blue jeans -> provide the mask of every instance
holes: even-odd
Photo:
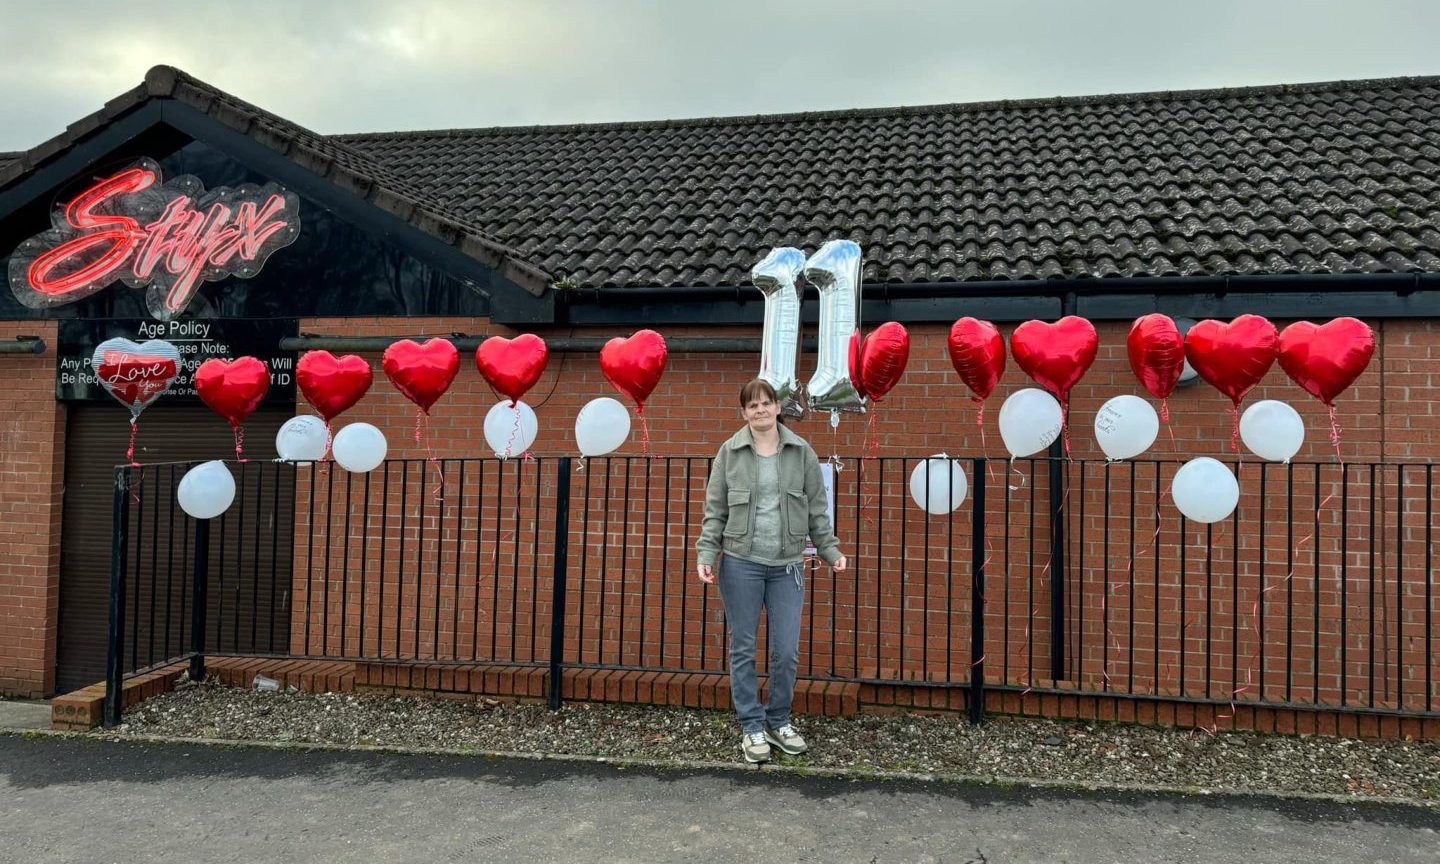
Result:
[[[760,564],[722,554],[719,571],[719,582],[729,634],[729,659],[732,700],[740,725],[745,733],[760,732],[766,727],[775,729],[788,723],[797,669],[799,633],[804,596],[803,563],[775,566]],[[768,638],[770,651],[768,707],[759,703],[755,658],[757,632],[762,606],[768,610]]]

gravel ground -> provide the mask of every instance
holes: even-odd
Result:
[[[812,747],[808,755],[782,760],[790,765],[869,772],[899,772],[1097,785],[1148,785],[1218,792],[1317,794],[1418,801],[1440,810],[1440,742],[1376,741],[1227,732],[1217,734],[1125,724],[994,718],[979,728],[953,718],[904,714],[796,718]],[[702,762],[739,762],[738,732],[728,712],[576,703],[553,713],[542,705],[260,691],[184,682],[177,691],[148,701],[126,714],[126,723],[101,735],[144,735],[345,745],[369,745]]]

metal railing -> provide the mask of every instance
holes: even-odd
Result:
[[[1273,464],[1233,461],[1243,494],[1236,515],[1210,526],[1187,522],[1168,498],[1169,483],[1180,463],[965,459],[970,496],[949,515],[929,516],[911,500],[910,479],[923,457],[844,458],[834,476],[834,523],[852,567],[843,575],[811,562],[801,637],[801,677],[877,685],[963,689],[972,719],[983,716],[985,692],[1089,694],[1214,705],[1264,705],[1437,717],[1434,479],[1431,464]],[[232,509],[208,527],[176,512],[173,490],[186,464],[117,468],[109,678],[113,694],[123,676],[187,658],[201,672],[205,655],[547,666],[555,705],[564,668],[724,673],[727,647],[719,594],[695,579],[693,559],[710,459],[694,457],[390,460],[368,475],[350,475],[329,462],[311,466],[253,462],[232,465],[240,491]]]

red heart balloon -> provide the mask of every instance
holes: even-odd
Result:
[[[1183,371],[1185,360],[1184,342],[1174,321],[1166,315],[1154,313],[1139,317],[1134,323],[1127,338],[1128,357],[1133,371],[1144,388],[1158,399],[1165,399],[1172,394]]]
[[[1098,348],[1098,337],[1094,327],[1088,320],[1075,316],[1067,316],[1052,324],[1036,320],[1027,321],[1016,328],[1011,337],[1011,350],[1017,364],[1025,373],[1059,398],[1063,408],[1068,404],[1069,391],[1083,376],[1095,360]]]
[[[166,390],[177,376],[181,364],[179,352],[172,343],[153,339],[140,345],[122,336],[103,341],[92,354],[91,364],[101,385],[113,396],[124,404],[136,417]]]
[[[1363,322],[1351,317],[1341,317],[1319,326],[1307,321],[1296,322],[1286,327],[1279,337],[1279,361],[1282,368],[1297,384],[1328,406],[1359,377],[1368,365],[1375,351],[1374,331]]]
[[[984,400],[992,394],[1003,372],[1005,364],[1004,341],[998,329],[992,323],[969,317],[962,317],[951,326],[947,342],[948,352],[956,371],[977,400]]]
[[[1187,359],[1200,376],[1230,398],[1237,408],[1244,396],[1260,382],[1275,362],[1278,348],[1278,338],[1275,326],[1263,316],[1248,314],[1238,317],[1228,324],[1215,320],[1204,320],[1191,327],[1185,338],[1185,351]]]
[[[599,358],[601,369],[605,376],[617,390],[630,397],[642,410],[645,401],[658,383],[666,365],[668,352],[663,336],[653,330],[643,329],[627,338],[617,337],[610,340],[602,347]]]
[[[510,399],[512,404],[519,401],[534,385],[542,375],[548,362],[548,346],[540,336],[526,333],[512,339],[496,336],[489,337],[477,348],[475,359],[477,369],[495,391]]]
[[[907,364],[910,346],[909,334],[901,323],[891,321],[881,325],[864,339],[859,354],[859,385],[861,392],[877,404],[898,382]]]
[[[198,369],[194,377],[194,385],[201,401],[237,428],[257,408],[267,393],[270,385],[270,376],[266,365],[256,357],[243,356],[232,361],[216,358],[205,361]]]
[[[408,339],[392,343],[382,354],[382,370],[400,392],[427,413],[438,399],[448,390],[459,369],[459,354],[452,342],[441,338],[432,338],[422,344]]]
[[[346,355],[338,358],[327,351],[317,349],[302,356],[296,367],[297,384],[307,402],[314,406],[328,424],[334,417],[356,404],[365,394],[373,382],[373,370],[364,359],[355,355]]]

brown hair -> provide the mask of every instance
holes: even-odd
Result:
[[[763,379],[756,378],[743,385],[739,392],[739,405],[743,410],[751,401],[761,396],[766,396],[772,401],[778,401],[776,392],[771,384]]]

